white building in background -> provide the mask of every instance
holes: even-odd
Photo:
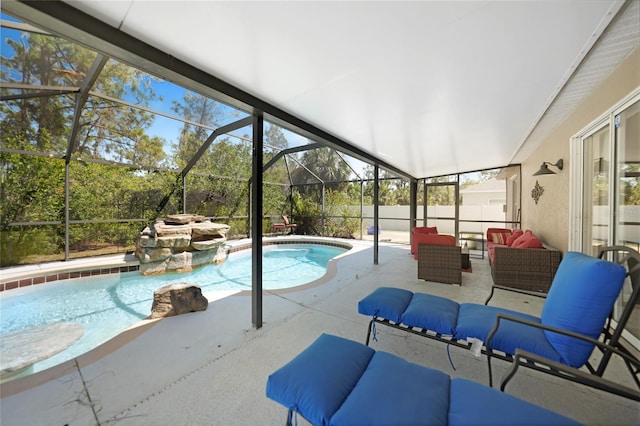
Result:
[[[500,205],[506,205],[506,194],[505,181],[493,178],[488,180],[469,186],[459,191],[461,198],[460,206],[484,206],[489,205],[493,206]]]

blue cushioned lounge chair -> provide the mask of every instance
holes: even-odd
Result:
[[[540,361],[525,363],[527,367],[581,382],[582,378],[558,373],[552,365],[565,365],[576,369],[586,366],[590,373],[597,376],[602,376],[613,353],[622,356],[639,388],[639,370],[633,359],[619,344],[622,331],[639,296],[640,286],[635,287],[615,330],[611,331],[611,324],[607,323],[626,277],[631,275],[624,267],[617,263],[575,252],[569,252],[563,257],[539,317],[497,307],[468,303],[459,304],[452,300],[428,294],[413,293],[403,289],[384,287],[379,288],[358,303],[359,313],[372,316],[366,340],[367,346],[376,323],[382,324],[465,348],[471,348],[471,341],[476,339],[483,343],[482,352],[488,356],[489,382],[492,386],[491,357],[512,361],[517,349],[540,357]],[[589,364],[589,358],[596,346],[604,352],[599,365],[595,367]],[[638,253],[628,249],[624,259],[640,259]],[[597,340],[604,335],[604,341]]]
[[[372,349],[366,345],[324,333],[313,344],[284,366],[269,376],[266,388],[266,395],[289,409],[287,425],[291,425],[295,415],[300,415],[315,425],[461,425],[476,424],[499,425],[570,425],[577,424],[574,420],[486,386],[461,378],[452,379],[441,371],[408,362],[394,355]]]

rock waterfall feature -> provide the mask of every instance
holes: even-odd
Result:
[[[191,271],[194,267],[206,264],[224,262],[226,253],[223,247],[226,241],[226,235],[230,228],[228,225],[212,222],[199,215],[189,214],[180,214],[178,215],[169,215],[162,220],[158,220],[151,226],[144,229],[137,240],[136,249],[136,256],[140,262],[140,273],[144,275],[154,275],[169,272],[182,272]]]

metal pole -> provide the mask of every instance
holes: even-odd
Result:
[[[325,185],[323,181],[322,185],[322,189],[321,214],[321,220],[322,236],[325,236]]]
[[[253,237],[252,236],[252,224],[251,226],[252,220],[252,205],[253,205],[252,201],[253,197],[252,192],[252,179],[249,179],[248,183],[248,201],[246,231],[249,238]]]
[[[186,190],[186,176],[182,175],[182,210],[185,215],[187,212],[187,204],[186,195],[187,197]]]
[[[459,200],[460,202],[459,193],[459,174],[458,176],[455,185],[454,191],[455,201],[455,210],[454,233],[454,237],[458,240],[460,234],[459,233],[459,210],[460,206]]]
[[[65,261],[69,261],[69,249],[70,231],[69,227],[70,217],[69,211],[70,203],[69,184],[70,166],[70,162],[67,160],[65,164]]]
[[[379,224],[379,175],[379,168],[377,163],[374,166],[374,216],[374,229],[373,233],[374,237],[374,265],[378,265],[379,238],[378,234]]]
[[[252,255],[252,324],[257,329],[261,328],[263,323],[262,274],[262,217],[263,213],[262,196],[263,174],[262,176],[263,160],[263,132],[264,120],[262,112],[256,112],[253,116],[253,148],[252,171],[252,195],[251,199],[252,203],[251,213]]]
[[[363,181],[361,178],[360,183],[360,240],[362,240],[363,236],[363,231],[362,231],[364,219],[363,221],[363,205],[364,201],[363,186]]]
[[[414,243],[413,242],[413,234],[412,230],[416,227],[417,207],[417,180],[411,180],[409,186],[410,184],[410,210],[409,214],[410,214],[409,228],[410,238],[410,244]]]

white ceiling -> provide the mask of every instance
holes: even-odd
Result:
[[[532,151],[542,138],[526,142],[532,131],[624,2],[604,0],[522,1],[352,1],[348,2],[302,1],[91,1],[67,1],[75,7],[328,132],[414,176],[423,177],[500,166],[519,160],[518,151]]]

